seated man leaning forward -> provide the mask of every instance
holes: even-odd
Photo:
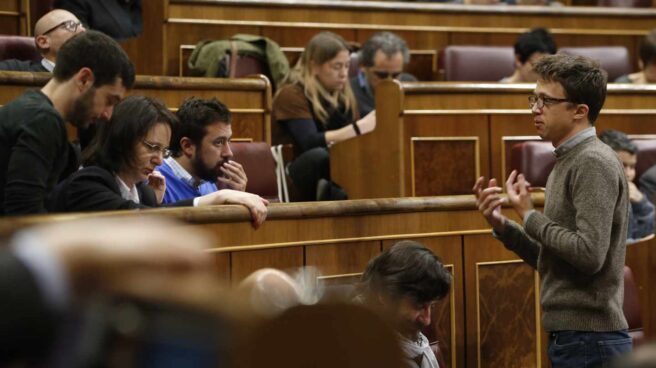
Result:
[[[170,156],[169,145],[171,134],[171,127],[176,123],[176,117],[160,102],[151,98],[140,96],[130,96],[117,105],[110,122],[103,124],[91,144],[83,154],[85,167],[57,186],[49,202],[49,209],[54,212],[96,211],[130,209],[139,209],[157,207],[161,205],[166,189],[166,179],[154,169]],[[200,206],[220,204],[242,204],[250,210],[255,228],[259,227],[266,218],[268,201],[256,195],[227,189],[202,196],[168,204],[172,206]]]
[[[403,73],[404,66],[410,62],[410,54],[406,42],[401,38],[395,34],[390,32],[378,32],[366,41],[359,52],[360,54],[360,69],[356,77],[350,78],[350,83],[358,105],[360,116],[365,116],[375,109],[375,88],[382,81],[388,79],[395,79],[406,82],[416,81],[415,77],[407,73]]]
[[[22,60],[11,59],[0,61],[0,70],[13,71],[46,72],[53,72],[58,51],[65,42],[73,36],[86,30],[75,15],[65,10],[60,9],[56,9],[47,13],[38,20],[35,26],[34,31],[35,36],[34,41],[36,48],[43,57],[40,61]]]
[[[228,189],[242,191],[246,190],[247,178],[242,166],[231,159],[233,155],[230,146],[230,140],[232,136],[231,123],[231,113],[225,105],[216,99],[206,100],[192,97],[184,101],[177,112],[178,122],[173,129],[170,149],[172,156],[165,159],[163,164],[157,168],[166,179],[167,186],[163,201],[166,204],[197,197],[218,191],[217,180]]]
[[[0,108],[0,215],[36,214],[45,212],[45,200],[56,184],[65,178],[79,167],[74,147],[68,141],[66,122],[77,128],[84,128],[94,121],[106,121],[111,117],[114,106],[121,100],[135,80],[133,65],[118,43],[99,32],[89,31],[74,36],[64,44],[58,53],[53,76],[41,90],[28,90],[19,97]]]
[[[629,204],[629,190],[621,162],[611,148],[597,139],[594,125],[606,97],[607,76],[598,63],[586,58],[558,54],[541,57],[534,68],[539,77],[533,95],[529,96],[529,104],[537,134],[555,147],[556,163],[548,178],[543,213],[534,209],[530,193],[530,186],[523,174],[513,171],[506,182],[507,197],[501,197],[502,190],[492,178],[485,187],[483,177],[479,178],[474,187],[478,207],[494,231],[494,235],[508,248],[539,272],[541,284],[542,325],[549,334],[548,354],[553,368],[606,366],[612,359],[631,350],[633,341],[627,332],[628,325],[623,312],[623,270],[625,259]],[[516,223],[501,213],[501,205],[509,201],[522,223]]]
[[[358,294],[356,300],[374,309],[397,330],[400,342],[408,367],[427,368],[439,368],[437,359],[430,346],[428,340],[421,330],[431,324],[431,308],[434,303],[448,294],[452,278],[439,259],[432,251],[418,242],[406,240],[397,243],[369,262],[358,286]]]

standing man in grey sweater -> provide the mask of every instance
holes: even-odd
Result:
[[[530,184],[521,173],[512,172],[506,183],[507,198],[501,197],[502,190],[492,178],[484,189],[484,178],[480,178],[473,188],[480,211],[493,228],[493,234],[526,262],[538,270],[541,277],[542,323],[550,333],[548,354],[554,368],[569,367],[599,367],[615,357],[631,350],[632,342],[626,330],[628,326],[623,313],[623,271],[629,207],[628,187],[622,165],[613,150],[597,139],[593,125],[605,100],[607,77],[597,63],[585,58],[558,54],[544,57],[534,65],[539,78],[529,102],[537,132],[540,137],[553,143],[557,162],[547,181],[544,214],[534,210],[529,193]],[[508,201],[523,221],[521,226],[500,213],[501,205]]]

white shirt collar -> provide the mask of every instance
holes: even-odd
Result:
[[[52,73],[54,69],[55,65],[54,63],[49,60],[45,58],[44,57],[41,61],[42,66],[49,72]]]
[[[130,189],[121,178],[117,175],[115,177],[121,193],[121,197],[126,200],[130,200],[138,204],[140,203],[140,200],[136,185],[133,185]]]

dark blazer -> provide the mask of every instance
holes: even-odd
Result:
[[[7,71],[37,72],[50,72],[42,65],[41,61],[25,60],[9,59],[7,60],[0,61],[0,70]]]
[[[20,260],[7,250],[0,250],[0,293],[2,297],[0,304],[0,367],[16,359],[31,359],[38,360],[46,354],[54,336],[55,326],[55,315],[47,306],[33,276]]]
[[[137,188],[141,204],[122,198],[119,187],[114,175],[110,171],[98,166],[89,166],[73,174],[55,188],[49,197],[47,207],[49,212],[77,212],[140,209],[159,207],[154,191],[144,183],[138,183]],[[166,206],[193,206],[193,199],[167,204]]]
[[[86,28],[100,31],[118,40],[122,40],[135,37],[142,33],[143,26],[142,15],[142,0],[56,0],[54,4],[55,8],[59,8],[67,10],[76,15],[79,20],[84,24]]]

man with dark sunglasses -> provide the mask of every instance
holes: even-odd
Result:
[[[391,79],[396,79],[402,81],[416,81],[415,77],[407,73],[403,73],[404,65],[408,63],[410,59],[410,55],[406,42],[398,36],[390,32],[378,32],[365,42],[360,51],[360,69],[357,75],[350,80],[351,86],[357,101],[360,114],[360,116],[365,116],[370,112],[375,109],[375,88],[382,80]]]
[[[84,27],[80,22],[75,15],[65,10],[56,9],[42,16],[37,22],[34,29],[35,39],[35,47],[43,57],[40,61],[28,60],[19,60],[13,59],[0,61],[0,70],[17,71],[46,72],[52,72],[54,68],[57,54],[62,45],[74,35],[85,31]]]

